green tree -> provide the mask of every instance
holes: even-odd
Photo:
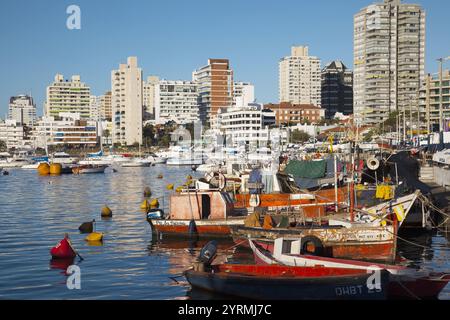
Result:
[[[7,146],[5,141],[4,140],[0,140],[0,152],[4,152],[7,151]]]
[[[396,131],[397,129],[397,120],[399,113],[397,112],[393,112],[391,113],[390,113],[387,120],[386,119],[382,125],[381,123],[381,128],[384,127],[384,131],[387,132]]]
[[[291,141],[294,143],[302,143],[306,142],[310,139],[310,135],[307,133],[297,129],[293,131],[291,135]]]

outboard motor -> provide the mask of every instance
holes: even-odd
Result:
[[[206,265],[210,265],[213,261],[217,255],[217,241],[213,240],[213,241],[208,242],[202,249],[198,258],[198,261]]]
[[[151,210],[147,213],[147,219],[153,219],[157,220],[160,219],[164,219],[165,215],[164,210],[157,208],[153,209],[149,209]]]

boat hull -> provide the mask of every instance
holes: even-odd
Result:
[[[197,232],[196,236],[203,237],[231,237],[231,226],[243,225],[245,217],[237,218],[213,220],[195,220]],[[163,220],[155,219],[148,219],[148,221],[152,227],[152,232],[159,235],[160,237],[169,236],[188,237],[192,236],[189,226],[190,226],[191,220],[173,220],[167,219]]]
[[[390,281],[388,289],[388,297],[392,299],[432,299],[437,298],[439,294],[444,288],[450,280],[450,275],[446,274],[434,274],[399,265],[395,265],[379,264],[371,262],[338,259],[322,257],[302,255],[294,255],[282,254],[274,257],[273,253],[265,250],[263,245],[256,243],[250,239],[249,242],[255,258],[255,263],[263,265],[274,265],[279,264],[292,267],[303,266],[313,267],[316,266],[321,266],[333,268],[363,269],[368,270],[375,268],[386,269],[390,274]]]
[[[389,227],[371,228],[355,228],[356,230],[349,228],[313,228],[275,229],[267,230],[260,228],[256,228],[241,226],[234,226],[230,229],[235,242],[239,243],[246,239],[259,239],[258,243],[266,243],[268,251],[273,252],[273,241],[279,238],[300,239],[306,236],[314,236],[320,239],[324,247],[324,255],[336,258],[341,258],[365,260],[375,260],[382,261],[393,260],[395,256],[395,244],[393,232]]]
[[[185,272],[185,276],[192,287],[228,296],[250,299],[271,300],[365,300],[383,299],[386,297],[386,287],[390,277],[386,271],[379,271],[381,275],[380,288],[370,290],[368,286],[372,273],[361,272],[338,275],[328,275],[315,271],[325,268],[307,268],[304,275],[297,275],[296,271],[303,268],[276,266],[252,266],[234,265],[227,271],[216,271],[212,273],[192,270]],[[257,271],[250,273],[246,271]]]

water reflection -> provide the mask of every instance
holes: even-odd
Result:
[[[149,168],[118,168],[118,172],[101,175],[90,175],[50,177],[42,177],[31,171],[12,171],[11,175],[0,177],[0,274],[0,299],[214,299],[219,297],[199,291],[191,291],[189,285],[181,275],[197,258],[201,249],[210,239],[191,240],[165,238],[161,240],[153,239],[145,213],[140,210],[144,188],[148,186],[153,190],[151,199],[158,198],[162,208],[168,213],[170,191],[165,187],[169,184],[180,185],[184,183],[188,174],[195,175],[189,168],[174,168],[157,165]],[[416,265],[439,271],[449,271],[449,234],[439,234],[416,235],[408,239],[423,246],[432,246],[431,250],[399,241],[398,251],[406,258],[414,261]],[[76,261],[49,261],[49,250],[67,231],[75,248],[85,260],[81,263]],[[231,239],[218,240],[219,258],[230,263],[254,263],[250,248],[236,247]],[[80,265],[82,278],[82,291],[67,290],[60,274],[66,275],[67,267],[74,263]],[[95,244],[84,241],[86,235],[80,234],[78,228],[82,222],[96,220],[96,231],[104,233],[104,242]],[[112,218],[100,218],[101,209],[106,203],[113,211]],[[450,288],[446,288],[440,298],[450,300]]]

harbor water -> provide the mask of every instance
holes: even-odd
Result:
[[[186,240],[165,240],[153,239],[150,227],[140,206],[144,199],[143,190],[148,186],[152,191],[151,199],[158,198],[161,205],[167,212],[170,192],[165,186],[172,183],[178,186],[185,182],[187,175],[199,176],[188,167],[168,167],[163,164],[147,168],[119,168],[117,172],[108,172],[104,174],[86,175],[39,176],[35,171],[11,170],[9,176],[0,176],[0,299],[209,299],[214,297],[201,293],[190,291],[190,287],[181,274],[197,256],[204,242],[192,243]],[[416,235],[407,239],[421,246],[399,242],[399,251],[405,258],[413,260],[415,265],[437,271],[450,271],[450,243],[442,233]],[[68,232],[73,244],[85,260],[75,259],[74,263],[81,268],[81,290],[69,290],[66,284],[67,278],[66,269],[68,265],[51,262],[49,250]],[[227,250],[233,247],[232,240],[224,240],[219,243],[219,252],[232,261],[252,262],[251,252],[242,248]],[[96,230],[105,234],[103,244],[88,244],[78,230],[79,224],[96,219]],[[105,220],[100,217],[101,208],[106,204],[113,210],[113,217]],[[444,289],[439,298],[450,301],[450,285]]]

